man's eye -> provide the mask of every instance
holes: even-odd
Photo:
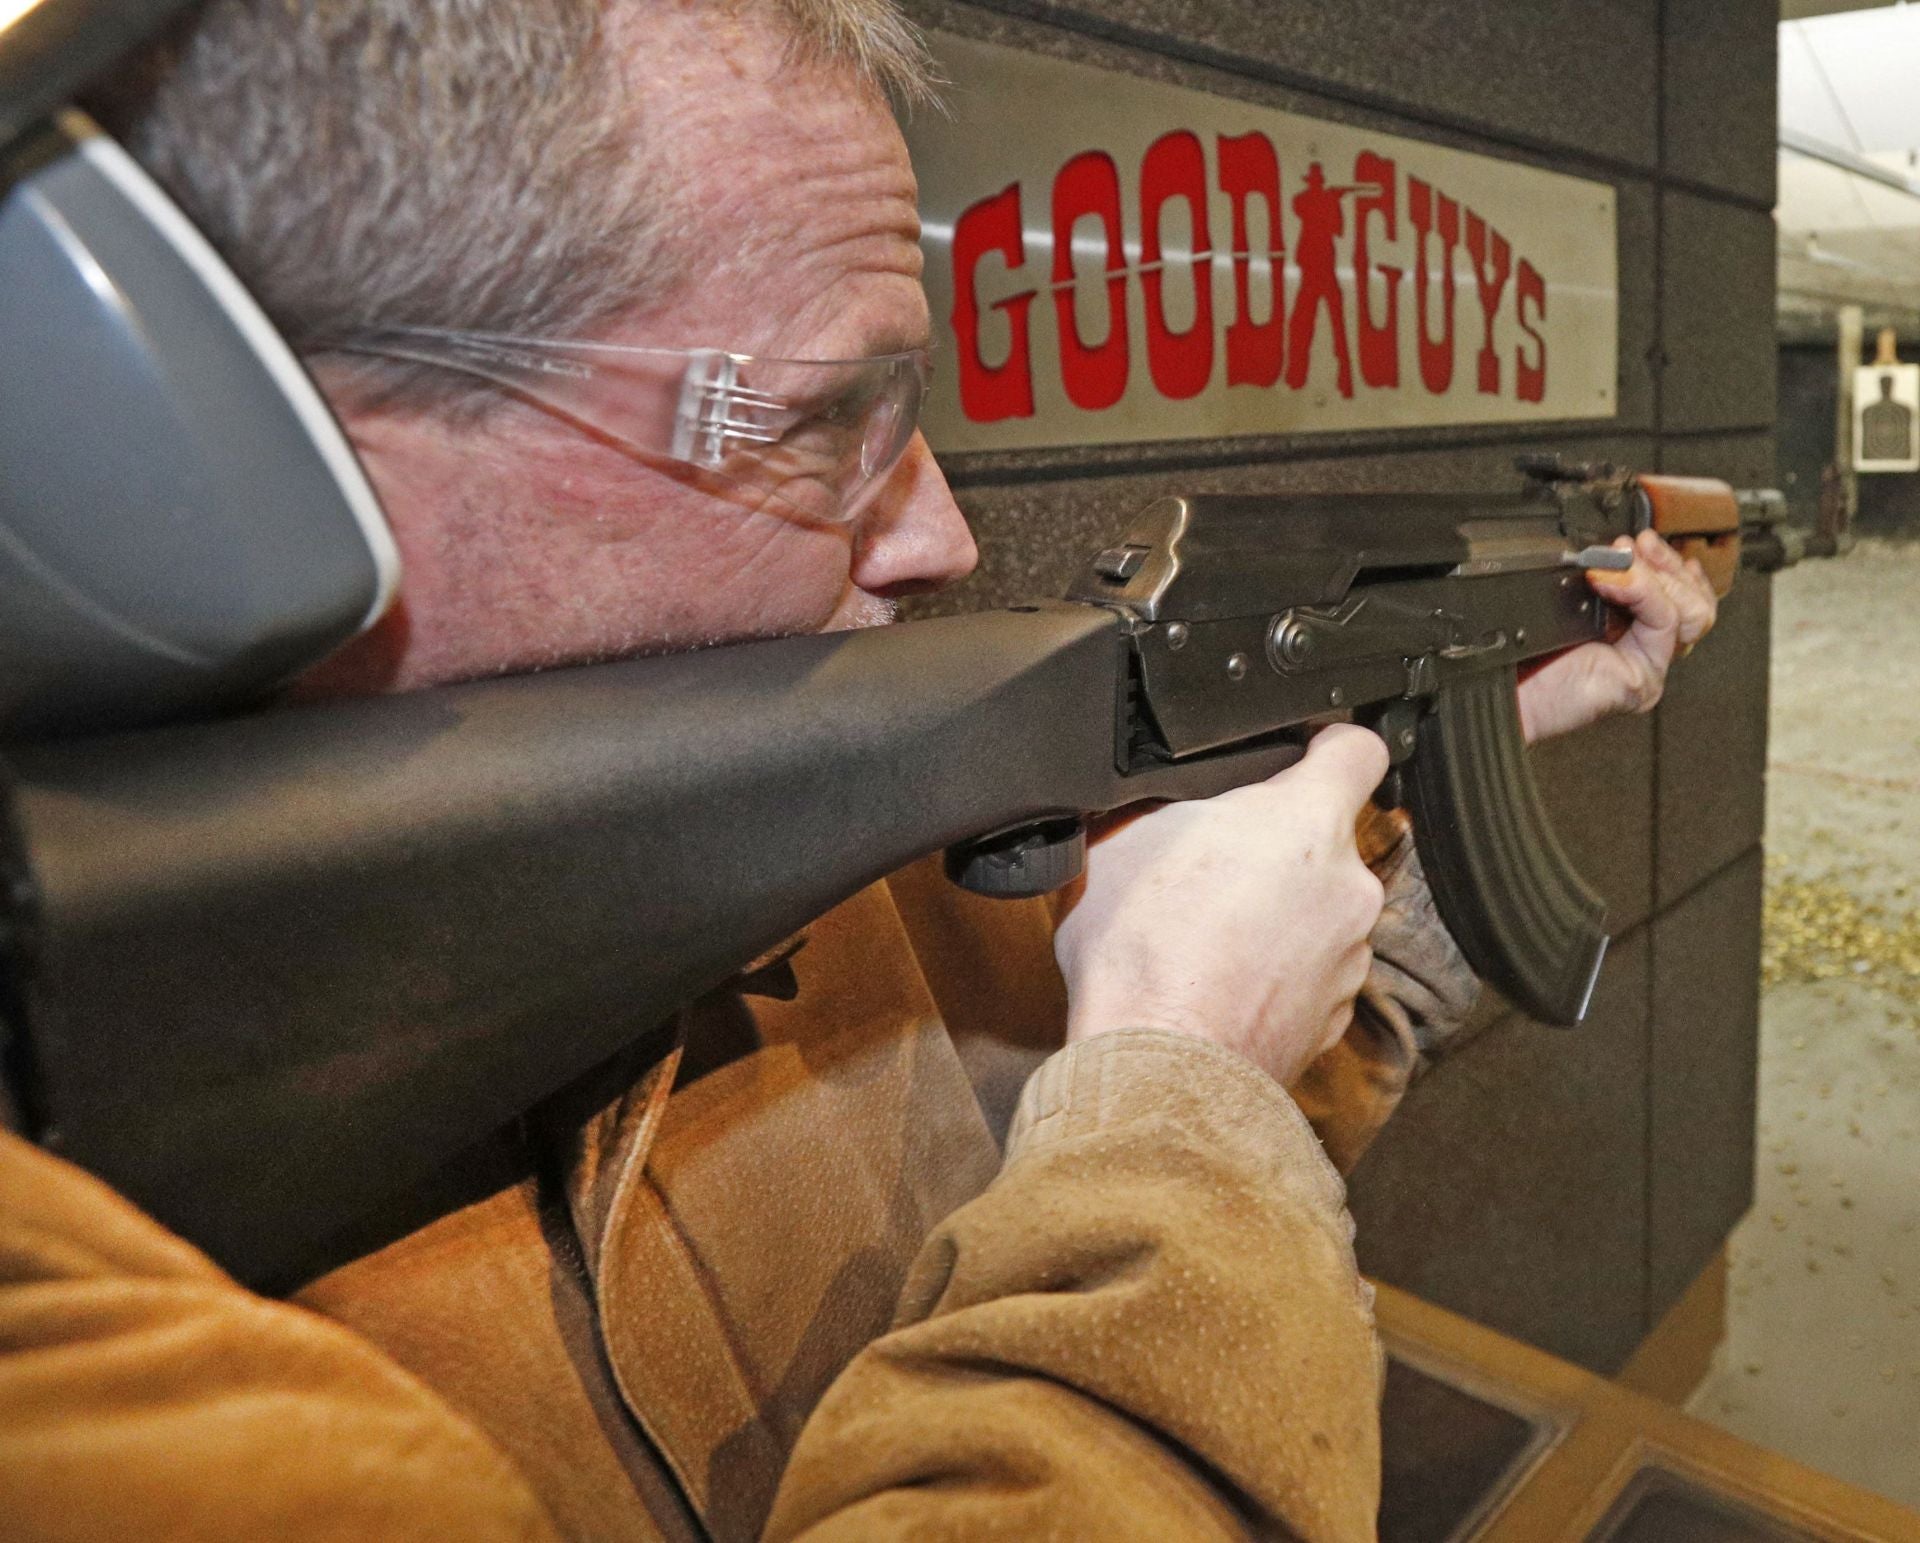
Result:
[[[803,411],[806,417],[844,428],[860,422],[871,410],[881,387],[877,382],[861,379],[839,391],[805,404]]]
[[[844,428],[815,417],[803,420],[792,427],[770,451],[765,460],[783,477],[833,480],[845,458],[848,436]]]
[[[820,455],[837,455],[837,447],[845,442],[849,423],[856,420],[841,415],[834,404],[824,410],[816,409],[796,419],[784,432],[779,442],[781,449]]]

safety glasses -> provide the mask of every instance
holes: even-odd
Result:
[[[487,381],[621,447],[642,461],[726,495],[744,489],[755,503],[769,497],[808,522],[842,523],[856,517],[900,460],[915,432],[928,378],[928,353],[917,350],[853,360],[766,360],[715,349],[663,349],[412,328],[383,330],[339,347],[340,351],[447,369]]]

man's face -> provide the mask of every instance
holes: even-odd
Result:
[[[599,658],[886,621],[898,596],[939,587],[972,570],[974,543],[921,439],[853,523],[810,523],[768,501],[725,497],[689,485],[529,404],[511,401],[465,429],[410,411],[345,412],[349,430],[393,520],[405,565],[400,608],[384,625],[314,673],[316,690],[392,689]],[[770,358],[849,359],[925,346],[928,335],[913,181],[903,142],[882,100],[846,71],[784,66],[781,40],[750,19],[731,21],[651,5],[609,8],[611,37],[645,126],[645,153],[665,190],[690,277],[666,302],[624,313],[597,340],[648,347],[713,347]]]

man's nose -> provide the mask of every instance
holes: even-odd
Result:
[[[979,556],[972,535],[924,438],[916,433],[902,460],[861,518],[850,577],[861,590],[885,598],[898,598],[939,589],[970,574]]]

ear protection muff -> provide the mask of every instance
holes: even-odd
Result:
[[[302,366],[227,266],[162,191],[118,145],[79,113],[67,112],[0,151],[0,740],[44,736],[216,711],[258,698],[372,623],[391,602],[400,559],[375,497],[342,432]]]

